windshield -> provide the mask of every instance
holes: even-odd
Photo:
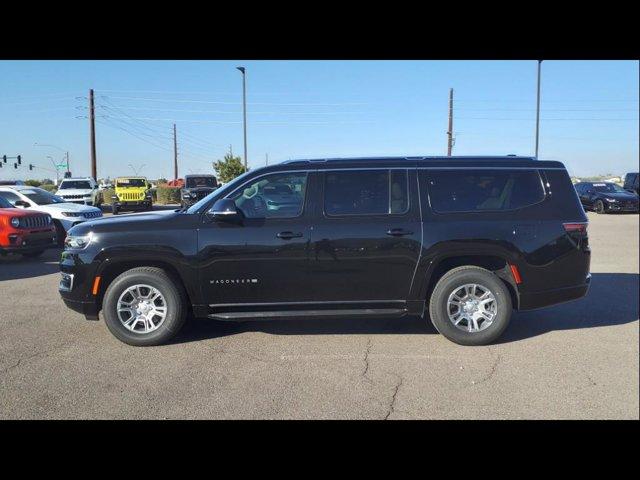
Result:
[[[65,189],[92,189],[91,185],[89,181],[84,181],[80,180],[78,181],[63,181],[59,188],[62,190]]]
[[[25,196],[38,205],[47,205],[61,203],[65,203],[64,199],[39,188],[34,188],[32,189],[28,189],[20,190],[20,193]]]
[[[214,188],[218,185],[215,177],[188,177],[186,180],[186,187],[189,188],[205,187]]]
[[[621,193],[627,192],[623,188],[616,184],[612,183],[593,183],[593,189],[598,192]]]
[[[187,209],[186,213],[196,213],[206,204],[211,200],[221,198],[228,193],[232,191],[243,182],[250,172],[247,171],[233,180],[221,187],[215,190],[211,193]]]
[[[0,208],[13,208],[13,205],[7,200],[1,196],[0,197]]]
[[[116,186],[122,188],[135,188],[146,187],[146,181],[143,179],[120,179],[116,181]]]

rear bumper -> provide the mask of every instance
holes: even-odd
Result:
[[[521,292],[519,295],[519,310],[530,310],[545,307],[578,299],[584,297],[588,291],[591,279],[591,275],[589,273],[584,284],[562,288],[535,292]]]

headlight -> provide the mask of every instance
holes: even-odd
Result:
[[[10,222],[11,224],[14,228],[18,228],[20,224],[20,219],[15,217],[13,218],[12,218]]]
[[[78,213],[74,212],[62,212],[62,215],[66,217],[74,217],[78,216]]]
[[[605,198],[606,201],[612,203],[618,202],[616,201],[618,200],[614,199]]]
[[[68,235],[65,239],[64,245],[66,249],[83,249],[87,247],[91,243],[92,235],[88,234],[89,235],[80,236]]]

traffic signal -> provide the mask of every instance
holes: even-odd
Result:
[[[18,155],[17,158],[17,162],[20,166],[21,164],[21,155]]]
[[[18,168],[18,164],[14,162],[14,169],[17,169]]]
[[[34,166],[31,164],[29,164],[29,170],[33,170]]]
[[[6,165],[7,161],[7,156],[5,155],[3,155],[3,161]]]

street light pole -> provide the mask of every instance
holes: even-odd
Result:
[[[247,128],[246,105],[246,74],[245,67],[240,66],[236,68],[242,73],[243,85],[243,120],[244,142],[244,162],[245,172],[247,169],[248,160],[247,157]]]
[[[69,154],[68,150],[66,150],[58,146],[49,144],[41,144],[36,142],[35,144],[34,142],[34,146],[45,147],[51,147],[56,149],[64,153],[65,154],[66,166],[66,170],[68,174],[70,172],[69,161]]]
[[[537,79],[537,99],[536,118],[536,122],[535,145],[535,158],[538,159],[539,143],[539,134],[540,112],[540,98],[541,76],[541,66],[542,60],[538,60]]]

